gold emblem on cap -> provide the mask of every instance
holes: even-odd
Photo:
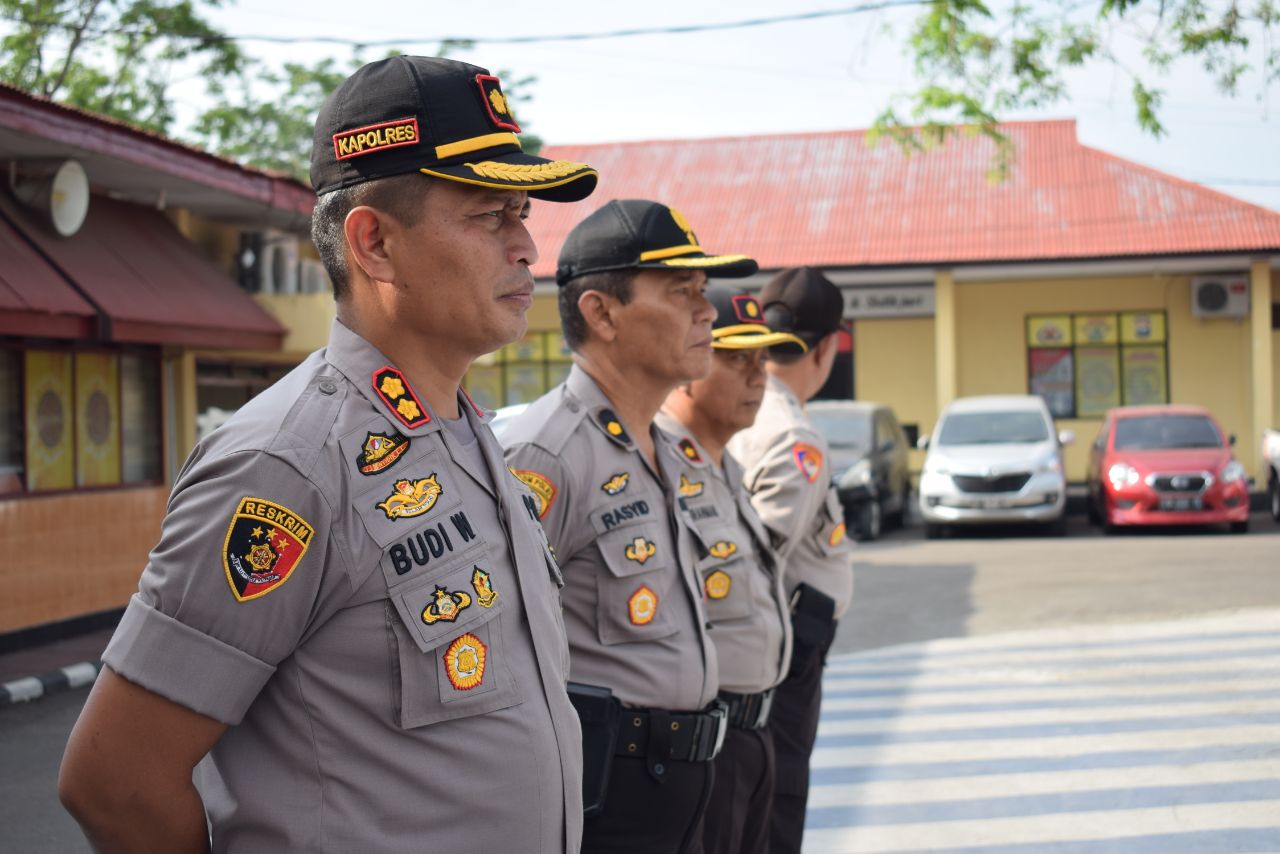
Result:
[[[489,91],[489,100],[495,111],[505,115],[509,113],[504,95],[496,88]]]
[[[688,241],[691,245],[697,245],[698,242],[691,225],[688,221],[679,211],[674,208],[668,208],[670,214],[673,220],[676,224],[685,234]]]

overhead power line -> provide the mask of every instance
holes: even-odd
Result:
[[[341,44],[364,47],[388,47],[421,43],[526,44],[573,41],[589,41],[649,35],[681,34],[749,28],[784,23],[845,16],[897,7],[929,5],[930,0],[879,0],[851,6],[732,21],[682,25],[642,27],[606,31],[514,36],[485,35],[471,36],[414,36],[391,39],[360,39],[348,37],[317,35],[211,35],[207,33],[168,33],[173,36],[211,43],[220,41],[245,42]],[[70,25],[54,20],[43,21],[23,16],[6,16],[9,20],[21,22],[29,26],[42,26],[54,29],[73,29]],[[117,29],[103,35],[120,34],[127,30]]]

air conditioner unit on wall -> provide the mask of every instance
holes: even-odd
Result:
[[[330,281],[323,265],[320,261],[312,259],[304,259],[299,262],[299,292],[304,294],[327,293],[331,288]]]
[[[1226,317],[1242,318],[1248,315],[1250,306],[1250,292],[1248,275],[1242,274],[1224,274],[1195,276],[1191,281],[1192,311],[1194,316],[1203,318]]]

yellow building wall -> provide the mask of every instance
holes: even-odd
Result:
[[[1190,276],[1148,276],[1138,277],[1015,282],[962,283],[957,286],[959,395],[1028,393],[1025,323],[1027,314],[1139,310],[1165,310],[1168,318],[1168,353],[1171,402],[1206,406],[1239,440],[1236,451],[1243,464],[1252,472],[1260,442],[1250,435],[1250,352],[1248,319],[1198,319],[1191,314]],[[1100,427],[1100,419],[1061,419],[1058,430],[1073,430],[1077,440],[1065,450],[1068,479],[1081,482],[1085,477],[1089,446]]]
[[[286,355],[296,362],[300,362],[305,356],[327,344],[332,322],[336,315],[336,305],[331,292],[306,294],[255,294],[252,298],[288,330],[279,355]]]
[[[891,406],[900,423],[916,423],[922,436],[930,431],[937,417],[934,321],[932,317],[860,320],[853,323],[855,390],[857,400],[881,402]],[[911,450],[910,465],[913,471],[919,471],[923,464],[924,451]]]

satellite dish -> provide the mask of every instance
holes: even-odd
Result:
[[[14,194],[23,204],[47,214],[55,231],[63,237],[70,237],[78,231],[86,218],[90,198],[89,181],[83,168],[77,161],[69,159],[61,162],[53,172],[39,177],[22,178],[15,181],[13,187]]]

